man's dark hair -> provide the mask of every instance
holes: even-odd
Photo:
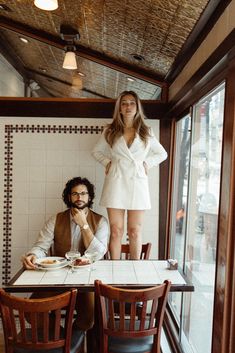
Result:
[[[64,202],[67,206],[69,208],[71,207],[71,203],[69,199],[69,195],[71,194],[72,187],[73,188],[79,185],[85,185],[87,188],[89,196],[88,205],[89,209],[90,208],[92,207],[94,196],[95,198],[94,186],[95,185],[91,184],[87,178],[75,177],[67,182],[64,189],[62,196]]]

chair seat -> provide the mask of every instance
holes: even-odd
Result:
[[[109,351],[115,353],[139,353],[150,352],[152,348],[153,342],[153,336],[146,336],[148,337],[132,338],[125,338],[113,337],[109,337],[108,345],[109,347]]]
[[[109,337],[109,350],[114,353],[142,353],[147,351],[151,351],[152,346],[153,342],[153,336],[140,337],[134,338],[123,338],[112,336],[114,337]],[[140,322],[138,319],[135,323],[135,330],[139,329]],[[128,320],[125,320],[125,326],[127,330],[130,324],[130,320],[126,319]],[[149,322],[150,321],[146,320],[145,325],[145,330],[149,326]],[[140,304],[142,303],[138,303],[136,304]]]
[[[70,349],[70,353],[76,353],[81,345],[85,335],[84,331],[83,331],[79,329],[74,326],[72,330],[71,345]],[[17,348],[14,349],[14,353],[59,353],[63,353],[64,351],[63,347],[58,348],[46,350],[31,350],[27,349]],[[31,332],[28,328],[26,331],[26,334]],[[63,327],[61,330],[63,336]]]

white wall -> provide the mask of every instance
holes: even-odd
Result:
[[[24,83],[22,78],[14,68],[8,63],[4,57],[0,54],[0,96],[6,96],[23,97],[24,95]]]
[[[0,122],[0,178],[2,187],[4,191],[0,193],[0,210],[1,214],[0,223],[1,236],[0,249],[3,255],[1,264],[3,281],[14,274],[20,268],[20,257],[31,247],[46,219],[64,208],[61,196],[66,181],[75,176],[87,177],[96,187],[96,199],[94,205],[94,210],[106,216],[106,210],[98,205],[104,177],[104,169],[92,157],[90,152],[101,132],[101,126],[106,124],[108,120],[73,118],[8,118],[1,117]],[[150,170],[149,177],[152,205],[152,209],[146,212],[143,236],[143,242],[151,241],[153,243],[152,256],[156,258],[158,245],[158,194],[159,186],[158,167]],[[152,126],[157,136],[159,125],[157,120],[148,120],[148,125]]]

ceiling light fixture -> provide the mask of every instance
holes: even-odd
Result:
[[[39,67],[38,69],[43,72],[46,73],[47,71],[47,69],[43,67]]]
[[[11,12],[12,10],[6,5],[1,3],[0,6],[0,10],[7,11],[7,12]]]
[[[34,0],[34,2],[35,6],[43,10],[52,11],[57,9],[58,7],[58,1],[56,0]]]
[[[134,53],[130,55],[134,58],[132,59],[135,59],[137,61],[142,61],[146,59],[141,55]]]
[[[66,51],[63,63],[63,68],[66,69],[76,70],[77,68],[76,56],[75,53],[76,47],[72,46],[67,46],[66,49]]]
[[[82,77],[85,77],[85,74],[81,72],[78,72],[77,74]]]
[[[75,52],[76,52],[75,40],[79,40],[80,36],[79,32],[73,28],[68,25],[64,25],[62,24],[60,28],[60,32],[61,38],[65,41],[66,41],[65,51],[65,55],[63,63],[63,68],[65,69],[76,70],[77,68],[76,56]]]
[[[127,80],[130,82],[134,82],[136,80],[134,78],[128,77],[127,76]]]
[[[22,42],[27,44],[29,41],[29,40],[25,38],[20,36],[19,38]]]

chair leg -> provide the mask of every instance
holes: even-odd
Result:
[[[76,353],[87,353],[86,350],[85,343],[86,345],[85,341],[86,342],[85,338],[83,342]]]
[[[86,343],[87,353],[98,353],[96,337],[97,337],[95,327],[94,327],[90,329],[86,332]]]

